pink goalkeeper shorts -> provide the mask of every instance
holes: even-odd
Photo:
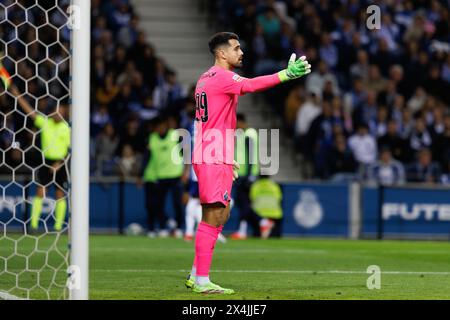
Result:
[[[226,206],[227,206],[231,199],[231,194],[233,179],[233,166],[228,164],[193,164],[193,167],[198,179],[199,189],[199,195],[201,204],[209,204],[219,202]]]

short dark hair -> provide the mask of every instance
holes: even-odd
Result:
[[[215,54],[215,52],[218,46],[225,45],[229,45],[228,41],[232,39],[239,40],[239,36],[234,33],[230,32],[219,32],[212,36],[209,41],[208,46],[209,44],[209,49],[212,54]]]
[[[364,129],[369,130],[369,125],[365,122],[360,122],[357,127],[359,131],[359,129]]]
[[[390,145],[381,145],[380,149],[380,153],[382,153],[387,152],[392,153],[392,151],[390,147],[388,146]]]
[[[418,152],[419,155],[424,153],[431,154],[431,152],[429,148],[423,147],[425,148],[421,148]]]

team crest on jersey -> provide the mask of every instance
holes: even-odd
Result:
[[[228,193],[226,190],[223,197],[225,201],[228,201],[229,199]]]
[[[233,78],[232,76],[233,80],[235,80],[236,82],[240,82],[244,79],[242,77],[237,74],[235,74],[234,76],[233,74]]]

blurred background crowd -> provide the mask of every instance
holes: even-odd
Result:
[[[306,55],[313,67],[313,72],[303,79],[267,93],[266,98],[287,129],[287,136],[294,136],[296,150],[304,159],[306,176],[323,179],[363,178],[385,183],[420,182],[447,182],[450,169],[450,64],[449,1],[310,1],[298,0],[276,1],[235,0],[231,1],[217,1],[209,7],[212,18],[211,23],[217,22],[216,27],[235,31],[241,38],[245,54],[246,74],[259,75],[275,72],[283,67],[293,51],[299,56]],[[365,11],[370,4],[380,7],[380,28],[371,30],[366,26],[370,14]]]
[[[244,53],[243,75],[251,77],[275,72],[285,67],[290,54],[306,55],[313,67],[310,75],[264,93],[265,100],[282,121],[285,139],[292,139],[301,162],[305,177],[336,180],[361,178],[387,183],[400,183],[405,181],[447,183],[450,170],[450,17],[448,1],[388,1],[222,0],[205,1],[209,24],[213,30],[229,30],[239,34]],[[137,176],[141,171],[148,137],[158,116],[168,117],[170,128],[188,127],[194,110],[193,87],[187,89],[178,83],[176,71],[166,64],[140,28],[140,19],[128,0],[92,0],[91,175]],[[68,1],[58,1],[59,7],[54,7],[54,0],[44,0],[28,11],[28,18],[34,25],[45,24],[46,15],[55,27],[32,28],[26,21],[25,11],[18,4],[5,8],[12,0],[5,0],[0,9],[0,17],[4,18],[7,12],[9,22],[0,24],[0,50],[4,66],[21,77],[14,80],[29,101],[44,113],[59,103],[67,103],[69,71],[68,65],[70,32],[64,24]],[[5,161],[10,164],[32,163],[37,150],[33,145],[33,127],[20,112],[15,111],[8,95],[1,95],[1,104],[11,106],[11,113],[2,119],[4,126],[0,133],[0,144],[4,151],[15,140],[23,146],[25,159],[12,148],[5,152]],[[367,29],[367,6],[375,3],[381,10],[381,29]],[[29,9],[36,1],[22,0],[23,6]],[[27,166],[22,165],[20,170],[27,171]]]

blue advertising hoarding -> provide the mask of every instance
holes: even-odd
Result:
[[[0,222],[8,225],[9,228],[16,228],[24,226],[22,222],[30,218],[31,204],[36,191],[36,184],[13,183],[2,181],[0,183],[2,191],[2,196],[0,199]],[[118,211],[119,183],[90,183],[90,225],[91,229],[117,230],[119,210]],[[53,223],[54,219],[48,219],[48,215],[54,213],[55,200],[54,199],[54,188],[48,188],[47,195],[43,200],[41,219],[49,221],[49,228]],[[24,189],[24,185],[29,186]],[[27,201],[24,200],[26,195]]]
[[[347,237],[349,233],[349,219],[350,213],[349,188],[348,184],[303,183],[301,184],[282,184],[283,195],[282,206],[284,214],[282,228],[283,235],[306,236],[328,236]],[[422,235],[429,236],[450,237],[450,189],[438,188],[384,188],[383,220],[382,229],[384,235],[413,237]],[[120,183],[95,183],[90,184],[90,226],[92,230],[110,231],[118,232],[120,216]],[[8,227],[19,227],[24,225],[20,222],[29,217],[30,207],[35,190],[34,184],[27,188],[29,198],[24,202],[24,190],[19,183],[0,182],[2,197],[0,201],[0,223],[8,222]],[[147,220],[144,190],[131,183],[123,183],[123,227],[136,222],[146,228]],[[378,188],[363,186],[361,190],[361,237],[372,237],[378,233],[378,225],[380,193]],[[230,219],[223,230],[228,233],[238,229],[239,210],[234,206]],[[49,199],[44,200],[42,219],[52,212],[54,207],[53,192],[49,191]],[[170,194],[167,198],[166,209],[169,218],[174,218]],[[11,220],[15,214],[17,219]]]
[[[346,236],[348,231],[348,185],[302,184],[287,184],[282,186],[283,192],[283,200],[282,205],[284,214],[283,227],[283,235],[311,235]],[[100,183],[96,182],[90,184],[90,226],[91,230],[117,231],[119,227],[120,203],[120,183]],[[123,183],[123,201],[124,226],[134,222],[146,227],[147,219],[145,204],[144,188],[138,188],[134,183]],[[7,221],[12,217],[13,209],[17,206],[16,215],[21,221],[26,216],[25,203],[22,199],[22,188],[17,186],[9,188],[5,191],[5,198],[0,203],[1,221]],[[225,227],[225,232],[230,232],[236,230],[239,224],[239,210],[234,206],[230,219]],[[54,203],[52,191],[44,202],[42,218],[52,212]],[[169,218],[174,218],[170,194],[166,203],[166,211]],[[32,198],[35,192],[35,187],[30,187],[29,192],[28,204],[31,204]]]
[[[384,235],[406,235],[413,236],[418,235],[450,237],[450,189],[440,188],[424,188],[391,187],[383,189],[382,231]],[[363,234],[369,236],[377,232],[377,222],[379,214],[379,191],[377,188],[365,187],[362,192]]]
[[[282,184],[283,196],[283,210],[284,214],[283,231],[284,235],[307,235],[344,236],[348,236],[349,214],[349,188],[347,184]]]

